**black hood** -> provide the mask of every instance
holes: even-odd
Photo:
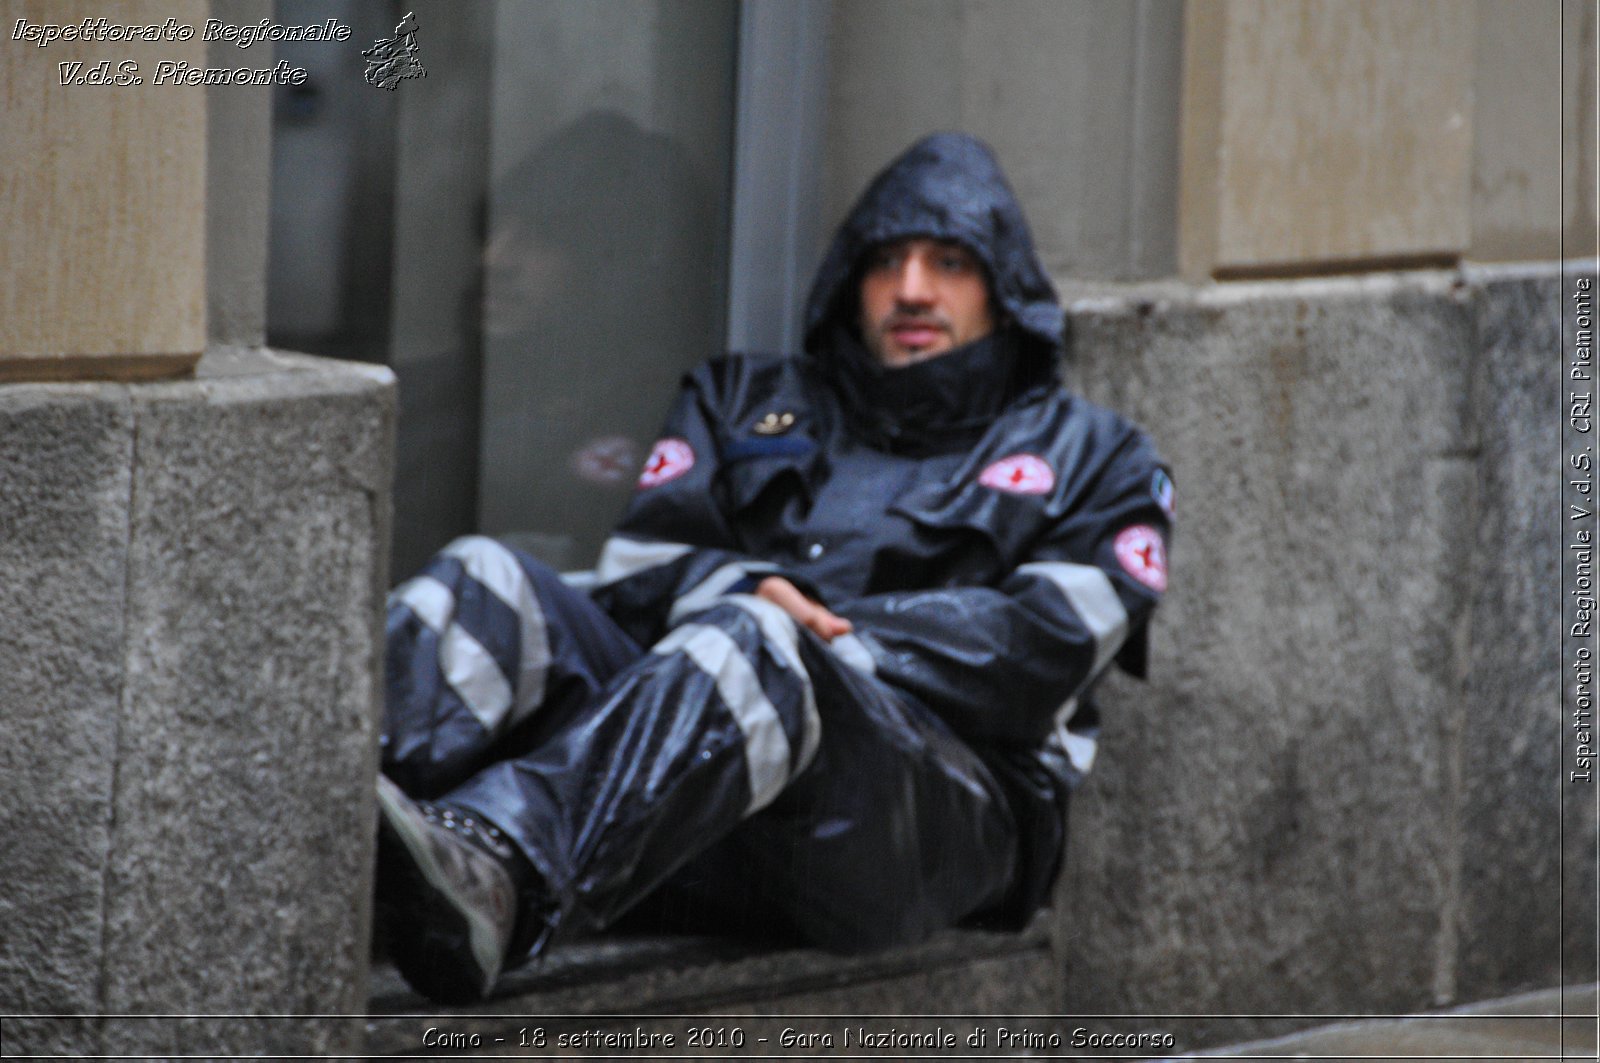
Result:
[[[865,252],[883,242],[917,236],[953,240],[967,247],[984,264],[1002,327],[1015,330],[1019,353],[1018,380],[1032,386],[1054,380],[1065,319],[1053,286],[1040,265],[1023,214],[989,147],[974,137],[956,133],[938,133],[919,140],[875,178],[842,223],[819,268],[808,297],[805,316],[805,349],[825,363],[844,354],[835,350],[835,323],[854,333],[861,263]]]

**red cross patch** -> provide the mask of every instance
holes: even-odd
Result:
[[[656,441],[637,482],[640,489],[655,487],[681,476],[692,468],[695,460],[694,453],[688,442],[680,438],[670,437]]]
[[[1164,593],[1167,587],[1167,569],[1164,544],[1160,532],[1146,525],[1135,525],[1122,530],[1115,539],[1115,553],[1120,564],[1133,577],[1159,593]]]
[[[1034,455],[1022,453],[1009,456],[990,465],[979,477],[979,483],[990,488],[1020,494],[1045,494],[1054,487],[1054,475],[1050,465]]]

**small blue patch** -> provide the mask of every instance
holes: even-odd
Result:
[[[1165,471],[1158,469],[1153,475],[1151,488],[1152,494],[1159,506],[1169,519],[1173,519],[1175,506],[1174,497],[1175,493],[1173,483]]]
[[[781,435],[777,436],[758,436],[735,438],[726,445],[723,452],[724,460],[731,461],[759,457],[786,456],[808,456],[818,448],[814,440],[799,436]]]

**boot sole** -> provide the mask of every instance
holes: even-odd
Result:
[[[448,874],[434,857],[432,845],[411,810],[413,806],[393,783],[380,776],[378,789],[380,824],[377,871],[379,902],[391,908],[396,925],[391,936],[391,950],[400,972],[414,989],[440,1004],[466,1004],[487,997],[498,977],[502,958],[497,953],[495,928],[489,921],[474,917],[472,905],[456,890]]]

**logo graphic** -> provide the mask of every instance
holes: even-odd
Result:
[[[775,412],[768,412],[764,418],[753,426],[755,432],[762,435],[777,435],[785,433],[794,426],[796,418],[792,412],[785,412],[780,415]]]
[[[1164,544],[1160,533],[1147,525],[1135,525],[1125,529],[1116,536],[1114,546],[1118,561],[1131,576],[1159,593],[1164,593],[1167,587],[1167,569]]]
[[[1152,494],[1159,506],[1169,519],[1174,518],[1174,487],[1170,478],[1164,470],[1158,469],[1153,475],[1151,488]]]
[[[392,92],[402,80],[426,76],[426,72],[417,56],[418,48],[416,34],[418,26],[413,13],[408,12],[396,27],[394,37],[376,41],[374,45],[361,51],[366,60],[365,81]]]
[[[687,472],[693,467],[695,459],[693,450],[686,441],[680,438],[668,437],[656,442],[639,477],[638,487],[642,489],[655,487],[675,479]]]
[[[979,477],[979,483],[990,488],[1018,494],[1042,494],[1050,491],[1054,484],[1054,475],[1049,465],[1039,458],[1030,454],[1016,454],[1000,460],[989,466]]]
[[[623,436],[613,435],[592,439],[572,455],[568,466],[581,478],[594,483],[610,485],[625,484],[628,474],[638,466],[637,447],[633,440]]]

